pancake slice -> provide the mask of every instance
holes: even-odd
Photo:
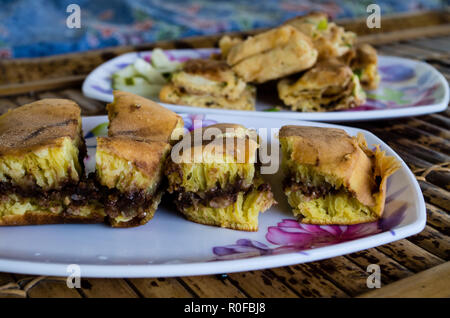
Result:
[[[280,99],[293,110],[304,111],[330,111],[353,108],[364,103],[366,96],[361,87],[358,77],[352,71],[350,67],[335,59],[332,59],[324,61],[318,62],[314,67],[304,73],[297,79],[287,78],[279,81],[277,87]]]
[[[185,62],[182,70],[173,74],[170,83],[166,84],[161,90],[159,96],[161,101],[167,103],[201,107],[230,109],[247,110],[254,110],[256,90],[254,86],[248,85],[229,67],[225,61],[220,61],[209,59],[193,59]]]
[[[262,83],[296,73],[307,69],[313,66],[317,59],[317,52],[314,48],[310,38],[291,26],[284,26],[270,30],[248,38],[242,42],[232,46],[229,50],[227,57],[227,62],[237,74],[240,77],[246,82]]]
[[[105,212],[111,225],[115,227],[127,227],[145,224],[152,218],[161,198],[162,192],[162,181],[164,162],[170,150],[170,144],[163,142],[143,142],[121,137],[97,137],[96,166],[96,176],[101,188],[102,196],[101,200],[105,207]]]
[[[351,60],[350,65],[354,73],[358,75],[360,81],[363,88],[369,90],[373,90],[377,88],[379,84],[381,78],[378,72],[378,59],[376,51],[373,47],[368,44],[364,44],[357,47],[355,51],[355,57]]]
[[[113,137],[126,137],[144,142],[155,141],[160,141],[168,143],[174,143],[180,138],[183,132],[183,120],[179,115],[150,100],[131,93],[119,91],[114,91],[114,101],[107,105],[109,123],[108,132],[108,136]]]
[[[107,221],[112,227],[130,227],[146,224],[153,216],[159,204],[165,188],[163,181],[163,171],[166,159],[170,151],[172,143],[179,139],[184,131],[183,119],[173,112],[154,102],[130,93],[114,91],[114,102],[107,106],[110,123],[107,137],[98,137],[97,142],[95,183],[98,188],[97,195],[99,200],[104,207]]]
[[[0,117],[0,225],[19,225],[76,222],[103,222],[103,212],[101,207],[95,202],[88,199],[81,183],[86,184],[83,161],[86,151],[81,125],[80,109],[77,104],[71,101],[62,99],[44,99],[20,107],[10,111]]]
[[[206,59],[192,59],[185,62],[182,70],[174,73],[171,79],[171,83],[181,91],[191,94],[200,95],[208,95],[216,97],[223,97],[230,100],[237,100],[242,94],[246,87],[246,83],[235,74],[227,64],[226,62]]]
[[[386,184],[388,177],[400,168],[400,163],[393,157],[388,156],[377,146],[374,151],[368,148],[364,136],[360,134],[356,137],[349,136],[345,131],[340,129],[297,126],[282,126],[279,135],[283,157],[282,165],[286,175],[283,187],[294,214],[302,223],[317,224],[355,224],[374,221],[380,218],[383,212],[386,193]]]
[[[351,50],[354,46],[356,41],[356,34],[352,32],[346,31],[343,28],[328,20],[328,16],[324,13],[318,12],[313,12],[306,15],[294,18],[285,22],[284,25],[289,25],[295,28],[302,33],[309,37],[312,41],[314,47],[318,52],[318,60],[341,57]]]
[[[256,94],[256,90],[254,86],[248,85],[239,98],[235,100],[231,100],[224,97],[217,97],[209,95],[201,95],[186,93],[184,93],[179,90],[172,84],[167,84],[160,90],[160,98],[162,102],[180,105],[184,105],[207,108],[214,108],[238,110],[255,110]]]
[[[243,41],[244,40],[239,37],[231,37],[227,35],[225,35],[220,39],[218,44],[220,49],[220,54],[218,54],[218,58],[222,60],[226,60],[230,50],[234,46],[243,42]]]
[[[199,223],[224,227],[238,230],[253,231],[258,230],[258,215],[271,207],[275,202],[269,185],[263,181],[255,167],[258,144],[254,134],[243,126],[230,124],[218,124],[195,130],[184,137],[173,149],[170,161],[166,169],[166,173],[169,183],[168,192],[172,194],[177,208],[189,220]],[[204,141],[194,140],[197,134],[206,137]],[[207,133],[213,134],[214,138],[206,138]]]

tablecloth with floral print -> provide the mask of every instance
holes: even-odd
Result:
[[[367,15],[366,7],[371,3],[379,4],[383,14],[414,11],[424,9],[440,9],[449,4],[449,0],[420,0],[400,1],[396,0],[366,1],[356,1],[342,0],[338,1],[288,0],[227,0],[212,1],[200,0],[191,1],[171,0],[78,0],[0,0],[0,58],[19,57],[34,57],[88,50],[120,45],[135,44],[229,31],[233,31],[275,26],[287,19],[313,10],[327,12],[331,18],[358,17]],[[78,4],[81,9],[81,28],[70,29],[66,25],[66,19],[71,14],[66,12],[67,6],[73,3]]]

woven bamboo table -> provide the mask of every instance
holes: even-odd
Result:
[[[371,131],[388,143],[404,160],[417,176],[425,198],[428,218],[426,227],[420,234],[389,244],[367,250],[317,262],[264,270],[213,276],[133,279],[82,279],[82,289],[70,289],[66,287],[65,278],[37,277],[0,272],[0,297],[368,297],[450,297],[450,168],[450,109],[441,113],[418,117],[371,122],[343,123]],[[210,47],[216,44],[219,36],[189,38],[182,41],[164,42],[134,47],[124,47],[36,59],[0,60],[0,112],[41,98],[54,97],[74,99],[82,108],[84,116],[104,114],[106,104],[83,97],[79,87],[85,76],[97,65],[119,54],[135,50],[147,50],[157,46],[165,48]],[[363,20],[338,21],[346,27],[358,33],[362,42],[372,43],[381,54],[402,56],[429,62],[450,80],[450,18],[447,12],[426,12],[418,14],[382,18],[382,29],[368,30]],[[367,289],[366,280],[369,274],[365,270],[369,264],[380,264],[382,289]]]

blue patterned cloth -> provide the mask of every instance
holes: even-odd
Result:
[[[135,44],[229,31],[247,30],[255,28],[276,26],[286,19],[314,10],[327,12],[333,18],[366,16],[366,6],[371,3],[379,4],[383,14],[413,11],[424,9],[440,9],[449,4],[449,0],[416,0],[404,1],[392,0],[372,1],[355,1],[343,0],[339,1],[287,0],[268,0],[264,1],[246,0],[227,0],[212,1],[198,0],[192,1],[170,0],[78,0],[0,0],[0,57],[34,57],[88,50],[120,45]],[[65,12],[70,3],[77,3],[81,9],[81,29],[69,29],[66,25],[66,20],[70,13]]]

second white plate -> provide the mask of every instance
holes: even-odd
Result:
[[[208,108],[200,108],[180,105],[162,104],[175,112],[248,116],[256,116],[270,118],[280,118],[319,121],[354,121],[384,119],[420,115],[438,112],[446,109],[449,101],[449,90],[447,81],[435,68],[426,63],[409,59],[387,56],[379,56],[379,69],[382,79],[378,90],[368,92],[368,98],[366,104],[350,110],[331,112],[294,112],[284,108],[275,108],[283,103],[278,99],[276,88],[270,87],[262,94],[261,89],[258,94],[256,106],[256,111],[245,111]],[[140,57],[148,60],[152,51],[127,53],[117,57],[101,65],[89,74],[83,84],[82,90],[85,96],[107,102],[111,102],[113,98],[112,94],[111,79],[112,74],[129,64],[134,62],[136,58]],[[173,60],[184,61],[188,59],[209,57],[217,49],[189,49],[185,50],[165,50],[166,55]]]

